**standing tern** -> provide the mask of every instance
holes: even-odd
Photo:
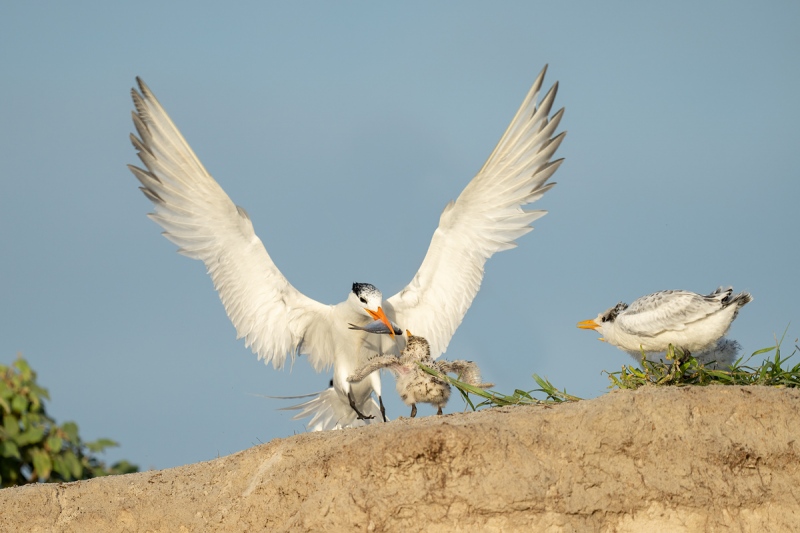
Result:
[[[344,303],[324,305],[298,292],[277,268],[256,233],[246,211],[234,203],[203,166],[148,86],[137,77],[138,88],[131,91],[134,107],[133,120],[137,134],[130,137],[144,168],[128,165],[155,210],[148,216],[164,228],[164,236],[177,245],[181,254],[203,261],[236,332],[260,359],[280,370],[289,356],[305,355],[316,372],[333,366],[333,386],[305,405],[308,415],[320,414],[318,429],[342,427],[375,417],[373,391],[382,405],[379,372],[374,372],[356,384],[346,379],[373,355],[399,351],[397,339],[347,327],[351,324],[363,327],[377,319],[393,330],[393,322],[425,336],[435,357],[443,353],[481,286],[486,260],[496,252],[516,247],[515,240],[533,229],[531,223],[545,214],[542,210],[525,211],[522,207],[537,200],[555,184],[548,181],[563,160],[551,160],[566,132],[556,133],[564,108],[550,115],[558,84],[554,84],[539,103],[546,67],[540,73],[509,126],[484,165],[457,198],[445,206],[423,262],[408,286],[385,301],[380,291],[370,284],[356,282]]]
[[[708,296],[681,290],[670,290],[657,292],[637,299],[629,306],[623,302],[599,314],[595,319],[577,323],[578,328],[596,330],[602,335],[601,339],[627,352],[639,360],[642,353],[651,354],[667,351],[669,344],[690,353],[709,352],[709,357],[715,357],[714,353],[727,358],[738,351],[738,343],[715,345],[727,332],[741,307],[753,300],[746,291],[732,296],[733,289],[720,287]]]
[[[406,345],[399,358],[393,355],[376,356],[348,377],[349,382],[358,382],[380,369],[387,368],[396,376],[396,389],[403,402],[411,406],[410,417],[415,417],[417,412],[416,403],[430,403],[438,408],[437,414],[442,416],[443,408],[449,400],[451,389],[448,382],[423,370],[417,363],[425,365],[443,374],[452,373],[458,375],[458,379],[471,385],[482,388],[493,387],[491,383],[482,383],[479,370],[475,362],[458,360],[454,361],[435,360],[431,357],[430,346],[425,338],[412,335],[407,331],[408,338]]]

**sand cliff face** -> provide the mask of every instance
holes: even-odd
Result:
[[[594,400],[555,406],[519,407],[398,421],[351,430],[299,435],[273,441],[230,456],[178,468],[64,484],[39,485],[0,490],[0,531],[136,531],[511,531],[790,531],[800,529],[800,390],[721,386],[654,389],[613,393]]]

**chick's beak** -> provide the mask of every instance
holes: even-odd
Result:
[[[579,322],[577,325],[578,328],[583,329],[596,329],[600,327],[601,326],[594,321],[596,320],[584,320],[586,321]]]
[[[381,307],[378,307],[377,312],[367,309],[366,310],[374,320],[379,320],[385,324],[389,330],[392,338],[396,337],[395,336],[394,329],[390,321],[384,312]]]

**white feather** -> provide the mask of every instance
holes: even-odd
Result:
[[[443,211],[424,260],[416,275],[406,287],[388,300],[387,314],[401,326],[428,340],[434,358],[444,353],[453,335],[465,316],[481,285],[486,262],[494,253],[516,247],[515,240],[532,230],[531,223],[544,215],[546,211],[525,211],[522,207],[540,198],[555,183],[546,183],[563,161],[551,159],[566,133],[554,134],[564,110],[549,116],[557,90],[557,82],[537,107],[538,97],[546,71],[546,67],[539,75],[500,141],[481,169],[455,201],[448,204]]]

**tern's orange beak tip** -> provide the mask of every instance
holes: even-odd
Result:
[[[394,338],[395,336],[394,329],[392,326],[391,322],[386,315],[382,309],[382,307],[378,307],[377,312],[372,311],[367,308],[367,312],[371,315],[374,320],[379,320],[385,324],[389,328],[391,337]]]
[[[583,329],[591,329],[593,330],[599,327],[601,327],[594,321],[596,320],[584,320],[586,321],[579,322],[577,325],[578,328]]]

